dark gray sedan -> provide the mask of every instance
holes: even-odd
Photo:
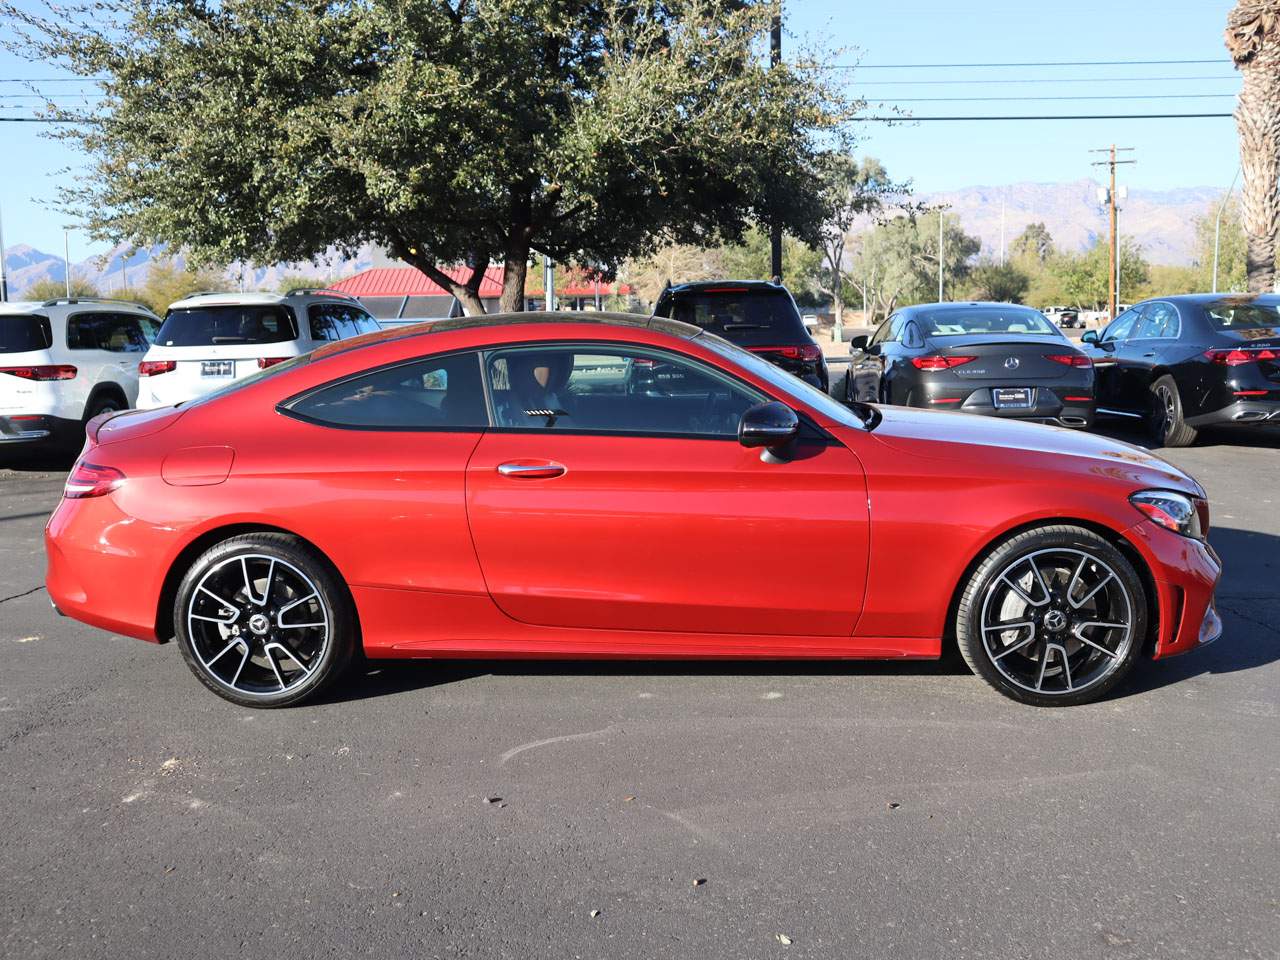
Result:
[[[1078,429],[1092,426],[1095,411],[1094,374],[1091,359],[1038,311],[1024,306],[1000,303],[936,303],[903,307],[888,318],[870,338],[860,336],[851,341],[854,362],[834,392],[847,401],[866,401],[1039,421]]]

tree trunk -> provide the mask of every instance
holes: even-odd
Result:
[[[1272,292],[1275,284],[1276,237],[1280,226],[1280,38],[1276,26],[1280,19],[1280,3],[1275,0],[1240,0],[1229,16],[1226,44],[1243,76],[1242,89],[1235,114],[1239,137],[1243,185],[1241,203],[1242,222],[1248,241],[1247,257],[1248,291],[1255,293]]]
[[[487,258],[481,259],[477,258],[477,263],[472,268],[466,282],[460,283],[439,268],[435,263],[411,253],[400,255],[402,259],[418,269],[437,285],[447,290],[458,299],[467,316],[476,316],[485,314],[485,309],[478,292],[487,264]]]
[[[529,247],[514,240],[509,245],[504,258],[504,272],[500,308],[502,312],[519,312],[525,310],[525,283],[528,269]]]

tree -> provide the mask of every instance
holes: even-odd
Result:
[[[1243,225],[1247,236],[1247,286],[1251,293],[1269,292],[1274,288],[1276,274],[1277,232],[1280,228],[1280,17],[1280,0],[1239,0],[1228,16],[1225,43],[1244,80],[1235,113],[1240,145],[1241,168],[1243,173],[1242,206]]]
[[[1197,244],[1196,263],[1200,291],[1213,291],[1213,270],[1216,233],[1218,253],[1217,290],[1243,292],[1248,285],[1248,241],[1241,220],[1240,204],[1232,197],[1223,207],[1221,201],[1214,201],[1203,216],[1196,219],[1195,226]],[[1220,225],[1218,219],[1219,207],[1223,210]]]
[[[965,299],[1017,303],[1022,303],[1031,285],[1031,278],[1024,272],[1012,264],[1001,264],[991,261],[983,261],[973,266],[970,270],[963,289]]]
[[[156,259],[151,262],[144,283],[134,291],[134,298],[162,317],[172,303],[199,291],[225,290],[229,287],[222,270],[209,267],[197,267],[189,264],[179,265],[174,259]]]
[[[824,175],[827,204],[830,214],[821,231],[822,269],[816,278],[819,290],[831,298],[836,330],[842,326],[845,282],[845,258],[851,232],[859,218],[878,212],[893,198],[907,193],[908,185],[891,182],[881,162],[874,158],[867,158],[860,162],[849,155],[833,155],[827,162]]]
[[[60,135],[88,153],[93,175],[63,197],[97,237],[166,244],[209,263],[305,261],[332,245],[347,253],[365,241],[377,242],[454,294],[471,314],[484,311],[477,290],[492,259],[505,265],[502,309],[520,309],[528,263],[533,252],[607,272],[663,243],[710,244],[739,241],[750,223],[775,224],[812,243],[826,214],[819,173],[826,154],[843,149],[857,106],[816,62],[787,61],[771,69],[762,54],[777,0],[717,0],[638,3],[631,0],[418,0],[319,4],[296,0],[106,0],[48,7],[45,15],[6,0],[0,13],[21,32],[17,43],[34,59],[65,62],[78,76],[100,78],[103,98],[91,109],[49,107]],[[458,282],[442,270],[460,262],[469,268]]]
[[[871,314],[868,320],[874,322],[877,315],[886,317],[900,304],[935,301],[938,293],[938,217],[943,216],[944,234],[943,263],[945,281],[954,287],[966,275],[969,260],[981,249],[980,239],[966,234],[960,226],[958,218],[933,210],[922,214],[895,217],[867,232],[858,239],[858,248],[851,267],[852,278]]]
[[[770,237],[765,230],[753,227],[746,232],[742,243],[725,246],[720,251],[720,261],[723,266],[723,276],[734,279],[772,280]],[[791,236],[783,235],[783,271],[787,287],[800,303],[814,303],[818,282],[817,276],[821,266],[821,252]]]
[[[627,264],[624,274],[638,298],[651,304],[655,303],[662,290],[668,283],[677,284],[725,276],[721,249],[717,248],[708,249],[684,244],[670,244]]]
[[[24,300],[42,301],[67,297],[67,285],[64,280],[45,279],[36,281],[27,288],[21,296]],[[96,285],[86,279],[76,277],[73,272],[70,287],[70,296],[75,297],[93,298],[101,295]]]
[[[1013,260],[1032,261],[1043,265],[1054,252],[1054,244],[1051,235],[1043,222],[1030,223],[1013,242],[1010,248]]]
[[[1098,309],[1109,297],[1110,256],[1108,243],[1098,237],[1089,249],[1080,254],[1057,254],[1050,263],[1050,268],[1060,283],[1065,299],[1080,308]],[[1121,297],[1131,300],[1149,278],[1149,267],[1141,255],[1140,245],[1128,238],[1122,238],[1120,254],[1120,283]]]

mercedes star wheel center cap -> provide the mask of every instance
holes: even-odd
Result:
[[[1057,610],[1051,610],[1044,616],[1044,625],[1046,629],[1056,632],[1064,629],[1067,625],[1067,619],[1065,614]]]
[[[249,628],[254,635],[259,636],[265,635],[268,631],[270,627],[270,620],[264,615],[260,613],[252,616],[249,620]]]

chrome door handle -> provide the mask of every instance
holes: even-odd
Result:
[[[566,473],[566,468],[561,464],[549,462],[537,463],[529,463],[511,462],[501,464],[497,467],[497,471],[500,475],[517,479],[549,479],[561,476]]]

